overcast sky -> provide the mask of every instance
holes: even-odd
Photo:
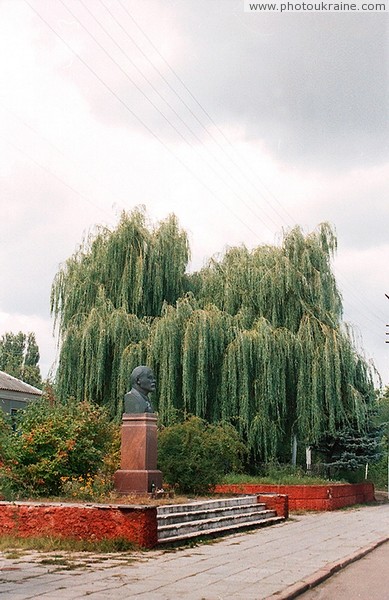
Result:
[[[0,0],[0,203],[1,213],[0,258],[0,335],[7,331],[35,331],[41,352],[41,370],[45,377],[55,360],[56,348],[49,311],[51,283],[58,269],[97,223],[114,227],[121,212],[144,204],[152,224],[174,212],[189,235],[192,252],[191,269],[200,268],[209,257],[232,245],[244,243],[250,248],[263,243],[278,243],[283,231],[299,223],[306,233],[328,220],[338,232],[338,253],[333,265],[344,300],[344,319],[353,325],[366,358],[373,360],[385,384],[389,384],[389,346],[385,342],[389,321],[389,229],[389,84],[389,14],[245,13],[241,0]]]

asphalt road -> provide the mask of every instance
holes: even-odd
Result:
[[[371,552],[363,558],[351,564],[320,585],[299,596],[299,600],[389,600],[389,541]]]

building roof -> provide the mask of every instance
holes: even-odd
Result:
[[[19,392],[26,393],[39,396],[42,395],[42,391],[37,388],[18,379],[0,370],[0,390],[13,391]]]

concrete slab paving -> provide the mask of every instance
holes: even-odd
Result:
[[[0,553],[0,600],[31,600],[37,598],[48,600],[103,600],[136,598],[146,600],[221,600],[233,598],[237,600],[260,600],[272,597],[285,598],[296,597],[303,581],[315,581],[315,573],[325,573],[328,565],[343,561],[352,555],[356,557],[368,546],[389,538],[389,503],[326,513],[310,513],[295,515],[287,522],[264,529],[240,533],[193,547],[189,547],[120,554],[68,553],[64,552],[44,554],[37,552],[26,552],[18,558],[7,558],[8,553]]]

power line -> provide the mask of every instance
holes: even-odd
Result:
[[[368,305],[361,299],[360,295],[355,292],[354,287],[347,279],[344,274],[336,275],[337,280],[341,282],[353,295],[357,300],[360,306],[366,307],[366,315],[370,315],[369,316],[370,321],[372,316],[381,324],[386,317],[379,315],[371,309],[371,305]]]
[[[158,55],[180,83],[190,96],[192,98],[229,145],[234,149],[231,143],[209,113],[197,99],[182,79],[171,66],[158,49],[150,38],[137,22],[126,7],[121,0],[117,0],[122,8]],[[151,62],[147,56],[133,38],[116,19],[111,12],[105,5],[102,0],[99,0],[125,33],[142,54],[154,68],[171,89],[174,89],[156,66]],[[200,121],[183,99],[177,94],[186,107],[212,138],[215,139],[209,131]],[[272,195],[274,199],[278,202],[277,198],[273,194],[269,189],[264,186],[268,193]],[[370,307],[366,314],[371,322],[371,310]],[[374,312],[373,315],[379,322],[382,322],[380,318]],[[286,212],[283,206],[280,204],[281,208]],[[289,213],[288,216],[293,220]],[[352,287],[349,288],[353,291]],[[260,182],[264,185],[262,181]]]
[[[63,38],[37,10],[32,6],[28,0],[23,0],[38,17],[61,41],[70,51],[119,102],[150,134],[155,139],[197,180],[201,185],[239,221],[257,238],[258,236],[256,232],[246,223],[242,220],[240,216],[221,200],[206,183],[204,183],[190,167],[184,163],[184,161],[170,148],[165,143],[132,109],[128,105],[95,71]]]
[[[40,163],[34,158],[27,153],[27,152],[23,150],[13,142],[8,139],[1,136],[1,139],[7,143],[21,154],[27,157],[27,158],[41,169],[45,171],[60,182],[63,185],[69,189],[83,200],[99,210],[105,213],[111,217],[112,215],[106,210],[90,200],[89,198],[79,191],[45,166]]]
[[[226,136],[209,113],[193,94],[189,88],[161,53],[150,38],[137,22],[123,3],[122,0],[117,0],[122,8],[149,43],[170,71],[186,91],[212,124],[238,157],[240,157],[232,143]],[[295,222],[294,218],[290,215],[272,192],[267,187],[253,170],[247,167],[246,163],[243,162],[246,172],[247,179],[247,171],[254,174],[261,184],[277,203],[287,216],[287,221]],[[210,136],[218,143],[212,134],[202,123],[179,95],[178,96],[191,113]],[[265,201],[271,206],[269,202],[263,195],[251,178],[248,178],[251,184],[261,195]],[[146,55],[127,32],[127,36],[131,39],[136,46],[149,61]],[[233,158],[229,157],[235,165],[242,171],[241,167],[235,162]],[[167,82],[166,78],[162,75],[156,67],[154,67],[163,79]],[[272,205],[272,209],[283,219],[276,209]],[[102,0],[98,1],[105,6]],[[171,87],[169,83],[167,84]]]
[[[28,123],[22,118],[12,110],[6,106],[0,101],[0,105],[2,109],[10,114],[15,119],[19,121],[27,128],[34,133],[37,137],[60,155],[78,169],[79,169],[80,165],[73,160],[70,156],[64,153],[61,149],[45,136],[43,135],[35,128],[29,123]],[[101,182],[96,181],[94,177],[89,176],[88,179],[99,186],[101,186]],[[43,167],[54,176],[57,177],[57,176],[46,168],[39,164],[37,165]],[[116,197],[111,199],[116,203],[118,202],[118,198]],[[126,203],[124,199],[120,199],[123,205]],[[107,192],[111,195],[112,192],[106,188]],[[20,152],[24,152],[21,149],[15,146]],[[26,154],[27,157],[33,160],[30,156]],[[85,172],[83,168],[83,175]],[[61,180],[62,183],[67,184]],[[12,143],[7,141],[6,139],[7,143]],[[76,192],[80,194],[82,192]]]
[[[198,100],[189,88],[165,58],[144,30],[135,19],[123,2],[121,0],[117,0],[119,4],[134,24],[170,71],[213,125],[232,149],[235,149],[231,142],[226,136],[209,113]],[[111,12],[105,5],[103,0],[99,0],[115,20],[127,36],[158,73],[168,86],[175,92],[186,107],[212,138],[218,143],[212,134],[202,123],[191,109],[178,93],[173,89],[169,82],[160,71],[152,62],[145,53],[128,32],[116,19]],[[266,186],[260,179],[261,183],[267,191],[281,207],[293,223],[294,220],[270,190]],[[381,318],[373,312],[373,316],[382,324]],[[370,321],[371,309],[369,306],[367,314]],[[353,286],[348,287],[354,293]],[[346,281],[346,288],[348,286]]]
[[[281,220],[286,221],[275,208],[265,198],[262,191],[257,188],[243,172],[241,167],[225,149],[216,138],[203,123],[192,109],[172,85],[169,81],[152,61],[126,29],[115,16],[111,10],[104,4],[103,0],[98,0],[105,9],[117,25],[147,61],[172,92],[176,96],[211,139],[228,159],[244,176],[243,180],[245,184],[249,182]],[[150,39],[137,24],[126,8],[123,7],[125,11],[140,30],[155,50],[156,50],[172,72],[175,73],[171,66],[167,62],[158,51]],[[190,127],[191,132],[201,144],[203,143],[193,131]],[[231,143],[223,134],[224,138],[231,147],[233,147]],[[222,168],[232,177],[234,176],[224,167]],[[264,209],[254,200],[252,201],[262,210]],[[271,217],[273,223],[278,227]],[[152,85],[148,79],[146,80]],[[200,107],[202,106],[197,102]]]
[[[163,118],[169,125],[190,148],[194,150],[194,147],[179,130],[142,89],[122,67],[86,26],[65,3],[63,0],[59,0],[65,8],[93,40],[96,44],[115,65],[131,83]],[[202,142],[195,133],[181,118],[175,110],[165,98],[160,93],[145,75],[141,71],[123,49],[94,15],[85,5],[83,0],[79,1],[93,19],[136,69],[157,94],[168,106],[187,128],[198,141],[202,144]],[[252,213],[264,226],[271,230],[261,216],[256,213],[242,196],[234,190],[228,182],[216,171],[214,167],[210,164],[200,155],[205,164],[223,183]],[[233,174],[227,171],[217,158],[213,157],[221,168],[226,171],[227,175],[239,184]],[[266,216],[272,221],[276,228],[279,226],[273,221],[272,217],[267,214]]]
[[[156,139],[161,143],[168,152],[173,155],[176,160],[213,196],[216,200],[222,204],[248,229],[257,237],[257,234],[236,214],[198,177],[196,173],[185,164],[165,143],[158,135],[149,128],[147,124],[142,121],[120,97],[110,87],[82,58],[79,54],[74,51],[71,47],[31,5],[27,0],[25,1],[37,15],[68,48],[93,75],[103,84],[105,88],[109,90],[116,98],[130,113],[133,117],[137,119],[146,130]],[[78,193],[75,189],[68,185],[69,188]],[[66,183],[61,180],[66,185]]]
[[[89,198],[69,184],[45,166],[40,163],[30,155],[14,143],[3,137],[2,139],[26,157],[40,168],[58,180],[61,184],[65,186],[82,199],[101,211],[106,213],[108,216],[109,212],[94,203]],[[70,160],[60,149],[49,140],[43,136],[33,127],[22,119],[2,103],[0,102],[1,107],[20,121],[44,142],[63,156],[65,159]],[[364,302],[362,305],[368,309],[366,312],[348,299],[348,303],[375,326],[377,333],[381,330],[379,330],[377,324],[371,317],[372,315],[381,326],[384,319],[375,314]],[[338,275],[337,278],[346,285],[353,294],[354,298],[358,298],[360,304],[362,303],[355,293],[349,281],[346,280]],[[385,295],[389,300],[389,297],[386,293]]]

